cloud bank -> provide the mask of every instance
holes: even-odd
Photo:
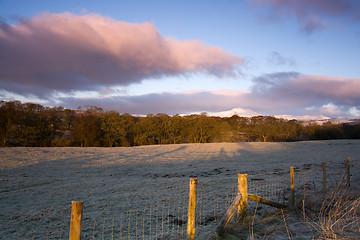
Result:
[[[206,73],[220,77],[227,76],[236,76],[243,59],[228,53],[218,47],[208,46],[199,41],[180,41],[162,36],[153,24],[145,23],[136,24],[116,21],[96,14],[83,15],[79,16],[70,13],[56,14],[46,13],[31,19],[25,19],[14,25],[0,22],[0,87],[6,91],[24,95],[31,94],[45,99],[57,92],[66,92],[78,90],[100,90],[114,86],[126,86],[134,83],[138,83],[147,78],[158,78],[198,72]]]
[[[71,98],[63,99],[65,105],[70,105],[73,107],[90,104],[103,107],[109,110],[114,110],[124,113],[138,114],[145,115],[151,113],[181,114],[195,112],[206,112],[210,113],[219,112],[224,112],[224,110],[232,110],[241,114],[240,109],[246,109],[245,115],[251,113],[265,115],[279,115],[306,116],[309,118],[313,116],[324,118],[348,117],[359,116],[360,112],[360,79],[348,79],[335,77],[302,75],[296,72],[278,72],[280,73],[267,74],[253,79],[253,84],[251,90],[247,91],[236,91],[232,90],[214,91],[204,91],[189,93],[161,93],[138,96],[128,96],[124,97],[120,96],[97,99],[93,98],[77,99]]]
[[[274,19],[285,18],[291,16],[295,16],[301,26],[301,30],[309,34],[313,33],[313,32],[327,28],[329,24],[328,18],[341,18],[347,21],[354,22],[360,22],[360,2],[357,0],[247,0],[252,4],[262,7],[266,7],[270,8],[268,13],[270,18]]]

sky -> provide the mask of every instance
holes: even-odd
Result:
[[[74,109],[88,105],[135,115],[164,113],[169,115],[207,112],[209,115],[228,116],[235,114],[242,116],[266,115],[303,120],[315,120],[333,118],[360,118],[360,0],[221,0],[173,1],[69,0],[56,1],[40,0],[0,0],[0,100],[8,101],[17,100],[36,103],[46,106],[61,106]]]

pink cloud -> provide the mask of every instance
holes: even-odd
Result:
[[[301,102],[313,101],[317,100],[326,104],[330,102],[343,105],[360,105],[360,79],[356,79],[324,76],[317,76],[301,75],[300,73],[292,72],[285,72],[283,73],[277,73],[265,75],[254,79],[253,94],[257,95],[268,95],[268,97],[277,98],[281,98],[296,99]]]
[[[294,83],[294,87],[301,87],[305,90],[313,94],[318,95],[332,99],[337,102],[340,102],[344,104],[360,104],[360,79],[355,79],[335,77],[321,76],[302,76],[297,79]]]
[[[303,31],[307,33],[311,33],[317,30],[320,30],[328,27],[328,22],[324,19],[328,18],[341,17],[353,21],[360,21],[360,6],[359,1],[355,0],[247,0],[251,3],[257,6],[264,7],[270,7],[270,16],[272,17],[281,18],[291,16],[295,16],[300,23]]]
[[[46,95],[55,91],[90,90],[102,89],[116,85],[129,85],[147,78],[158,78],[169,75],[177,75],[195,72],[203,72],[221,77],[238,75],[239,66],[244,62],[242,58],[232,55],[217,47],[208,46],[199,41],[181,41],[164,37],[160,34],[154,25],[147,22],[136,24],[121,22],[95,14],[84,15],[80,16],[68,13],[58,14],[46,13],[37,17],[21,21],[14,25],[0,24],[0,49],[2,49],[0,57],[0,87],[11,92],[24,93],[30,92],[36,95]]]
[[[265,75],[254,79],[254,84],[252,89],[251,98],[261,101],[262,105],[258,104],[256,110],[259,112],[266,111],[276,115],[285,113],[295,115],[307,114],[311,115],[321,113],[330,117],[353,116],[353,108],[357,109],[360,105],[360,79],[342,78],[338,77],[302,75],[295,72],[284,72]],[[332,108],[324,108],[324,106],[332,106]]]

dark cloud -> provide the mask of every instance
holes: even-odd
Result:
[[[356,0],[247,0],[251,3],[261,7],[270,7],[270,12],[268,13],[271,18],[284,18],[290,16],[295,16],[299,22],[303,31],[309,34],[315,31],[324,29],[328,27],[328,18],[344,19],[351,22],[356,22],[360,21],[360,1]]]
[[[2,22],[0,26],[0,84],[2,89],[20,94],[32,94],[42,97],[50,96],[54,92],[66,92],[78,90],[100,90],[119,85],[126,86],[134,83],[138,83],[147,78],[157,78],[197,72],[202,72],[220,77],[237,75],[239,66],[243,63],[243,59],[229,54],[217,47],[208,46],[198,41],[181,41],[163,37],[151,23],[134,24],[119,22],[96,14],[78,16],[68,13],[63,14],[44,14],[35,18],[22,20],[13,26]]]

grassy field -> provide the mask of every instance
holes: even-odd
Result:
[[[119,216],[130,209],[140,209],[164,198],[178,200],[187,197],[187,189],[190,178],[198,178],[199,188],[204,195],[199,199],[210,204],[202,214],[213,212],[212,198],[215,193],[225,192],[219,198],[231,198],[227,191],[232,192],[236,186],[238,173],[246,173],[250,175],[273,172],[288,171],[291,166],[301,169],[320,169],[321,163],[326,161],[329,173],[334,172],[339,175],[344,167],[343,163],[348,156],[351,160],[352,186],[351,184],[352,200],[348,203],[356,202],[360,175],[360,140],[333,140],[284,143],[224,143],[202,144],[162,145],[123,148],[0,148],[0,213],[0,239],[67,239],[71,201],[78,200],[84,201],[84,223],[83,230],[86,239],[108,239],[119,234],[114,226],[119,226]],[[319,233],[324,226],[320,227],[300,223],[318,221],[314,214],[323,212],[323,220],[327,217],[326,206],[321,209],[322,203],[326,201],[331,202],[332,196],[327,198],[320,193],[306,197],[306,216],[296,213],[281,212],[259,207],[255,223],[267,217],[270,219],[264,223],[252,224],[251,220],[246,227],[238,228],[234,225],[230,228],[227,238],[239,238],[240,231],[243,238],[266,239],[305,239]],[[205,227],[197,232],[197,239],[206,238],[216,226],[216,222],[204,215],[208,222]],[[310,186],[313,192],[321,192],[321,172],[314,171],[311,176],[314,186]],[[146,236],[139,233],[139,240]],[[139,227],[144,219],[139,218]],[[148,230],[142,227],[141,231]]]

